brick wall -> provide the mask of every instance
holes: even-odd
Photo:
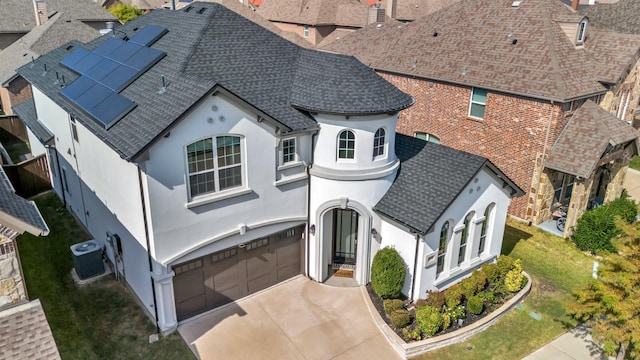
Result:
[[[461,150],[487,157],[528,194],[514,199],[509,211],[511,215],[528,220],[527,206],[530,193],[535,193],[538,176],[534,174],[535,158],[542,154],[546,135],[547,124],[551,118],[551,124],[547,152],[568,119],[560,106],[538,100],[488,92],[484,120],[477,120],[468,117],[471,92],[471,88],[419,79],[392,74],[381,73],[379,74],[403,91],[415,97],[415,104],[400,114],[397,131],[401,133],[413,136],[416,131],[426,132],[439,138],[442,144]]]
[[[16,105],[20,103],[33,97],[31,88],[28,82],[22,77],[18,76],[8,84],[7,88],[2,88],[1,91],[7,91],[8,96],[9,104],[4,103],[5,96],[3,96],[3,107],[6,114],[13,114],[11,107]]]

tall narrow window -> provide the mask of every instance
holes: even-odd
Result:
[[[191,197],[223,190],[230,188],[237,187],[242,185],[242,167],[241,144],[240,137],[236,136],[219,136],[214,138],[208,138],[191,143],[187,147],[187,160],[189,187]],[[215,148],[213,145],[215,139]]]
[[[470,211],[467,215],[464,220],[464,227],[461,238],[458,256],[458,260],[457,264],[458,266],[465,260],[466,250],[466,246],[468,242],[470,234],[470,226],[472,217],[474,213]]]
[[[446,249],[447,241],[449,236],[449,232],[450,222],[448,221],[443,224],[441,230],[437,261],[437,275],[443,272],[444,268],[446,253]]]
[[[354,159],[355,155],[355,136],[352,131],[346,130],[340,132],[338,139],[338,159]]]
[[[303,31],[304,38],[308,38],[309,36],[309,25],[304,25],[304,33]]]
[[[71,123],[71,126],[73,139],[77,142],[79,141],[78,136],[77,127],[75,123]]]
[[[580,22],[579,27],[577,38],[577,44],[579,45],[584,43],[586,30],[587,22],[588,21],[584,20]]]
[[[282,140],[282,164],[285,164],[290,162],[294,162],[296,159],[296,143],[295,138],[291,138],[287,139]]]
[[[385,131],[383,128],[379,128],[376,132],[374,138],[373,152],[373,156],[374,158],[385,155],[384,154],[385,140]]]
[[[484,119],[487,95],[487,90],[479,88],[472,88],[471,98],[469,112],[469,116],[475,118]]]
[[[63,166],[62,170],[63,190],[68,193],[70,194],[68,182],[66,170]]]
[[[488,206],[487,207],[484,213],[484,219],[482,223],[481,232],[479,243],[478,251],[478,255],[480,255],[484,252],[486,243],[486,239],[490,220],[492,209],[494,208],[495,204],[496,203],[493,203]]]

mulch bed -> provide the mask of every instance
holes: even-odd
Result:
[[[402,330],[394,327],[385,313],[383,303],[383,299],[378,296],[373,290],[370,283],[365,286],[372,302],[377,311],[384,320],[395,333],[401,338],[408,342],[404,337]],[[513,295],[509,296],[502,296],[498,298],[502,301],[497,304],[493,304],[486,306],[482,313],[478,315],[473,314],[467,311],[465,315],[463,325],[462,327],[472,324],[477,321],[478,321],[486,316],[496,310],[510,299]],[[447,329],[441,331],[433,336],[437,336],[449,333],[460,329],[456,323]],[[411,308],[410,313],[413,321],[415,318],[415,311],[412,304],[405,303],[406,308]],[[466,300],[463,303],[466,309]]]

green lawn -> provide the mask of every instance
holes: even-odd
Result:
[[[640,156],[635,156],[630,160],[629,167],[631,168],[640,171]]]
[[[450,359],[499,359],[504,360],[519,359],[531,353],[577,324],[565,314],[564,302],[570,299],[571,289],[584,286],[590,278],[593,259],[579,251],[570,242],[515,221],[509,220],[506,228],[503,246],[503,253],[522,260],[524,270],[533,278],[533,288],[524,303],[524,309],[513,309],[497,323],[482,333],[465,342],[427,353],[416,358],[425,360]],[[536,320],[528,314],[532,311],[541,315],[541,320]],[[466,350],[470,345],[473,350]]]
[[[148,336],[154,333],[156,327],[137,304],[132,294],[111,276],[81,288],[73,283],[70,273],[73,264],[69,248],[72,244],[89,239],[89,235],[85,233],[65,209],[59,209],[62,205],[53,193],[49,192],[34,198],[52,232],[46,237],[36,237],[26,234],[19,237],[18,246],[30,299],[40,298],[62,358],[69,359],[194,359],[193,355],[181,338],[175,333],[152,344],[148,344]]]

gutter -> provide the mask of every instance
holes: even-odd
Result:
[[[418,253],[420,240],[420,236],[417,232],[415,235],[416,243],[415,253],[414,260],[413,275],[412,284],[409,298],[412,302],[415,294],[416,278],[418,263]]]
[[[150,277],[152,292],[154,313],[155,317],[156,334],[160,334],[160,328],[158,324],[159,321],[158,318],[157,301],[155,288],[155,284],[154,280],[152,276],[153,272],[153,261],[150,248],[150,243],[149,230],[147,218],[147,212],[146,210],[144,193],[142,181],[142,175],[140,167],[138,165],[138,176],[140,193],[142,210],[143,220],[145,232],[145,236],[147,249],[148,261],[150,273]]]
[[[310,163],[306,166],[307,172],[307,239],[307,243],[305,249],[305,263],[306,271],[305,275],[309,278],[310,264],[309,266],[310,254],[310,232],[309,228],[311,223],[310,215],[311,205],[310,201],[311,193],[311,179],[310,170],[313,166],[314,160],[314,145],[317,134],[317,131],[312,134],[311,139],[311,147],[312,147]]]

